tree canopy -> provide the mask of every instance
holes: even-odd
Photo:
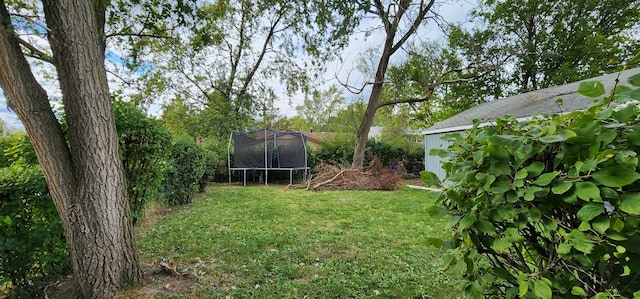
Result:
[[[629,1],[607,0],[603,1],[585,0],[572,1],[510,0],[497,1],[487,0],[472,12],[477,25],[474,29],[467,31],[459,29],[453,30],[450,38],[452,48],[456,49],[467,59],[495,59],[505,61],[499,73],[486,80],[486,87],[494,86],[499,88],[486,88],[484,95],[493,98],[519,92],[523,92],[577,81],[622,69],[631,58],[640,51],[640,38],[637,33],[640,16],[640,1],[634,0]]]

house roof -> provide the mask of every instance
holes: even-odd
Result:
[[[580,82],[589,81],[599,81],[603,83],[607,91],[611,90],[616,83],[619,74],[619,80],[620,84],[626,84],[629,77],[636,74],[640,73],[640,68],[636,68],[621,72],[609,74],[593,78],[553,87],[542,89],[483,103],[462,112],[447,119],[437,123],[427,129],[423,133],[427,135],[468,129],[472,126],[474,118],[489,121],[507,116],[511,116],[521,119],[525,119],[539,112],[546,113],[564,113],[576,110],[584,109],[592,105],[595,99],[579,95],[577,91]],[[559,99],[563,99],[561,104],[556,101]]]

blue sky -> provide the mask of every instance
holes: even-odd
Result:
[[[0,118],[4,121],[6,125],[9,130],[20,130],[23,128],[21,123],[16,114],[10,111],[7,106],[6,100],[3,93],[1,91],[0,93]]]

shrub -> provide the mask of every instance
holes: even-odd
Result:
[[[16,133],[0,139],[0,167],[7,167],[14,163],[18,162],[31,165],[36,165],[39,163],[33,146],[28,135],[24,133]]]
[[[388,165],[394,163],[402,163],[405,170],[414,171],[414,164],[420,164],[416,172],[423,169],[421,165],[424,155],[423,144],[410,144],[400,145],[371,139],[367,142],[366,157],[379,157],[383,165]],[[355,142],[354,140],[345,138],[339,138],[327,142],[320,147],[311,151],[309,162],[309,166],[313,169],[317,165],[324,163],[335,165],[339,165],[350,166],[352,161]]]
[[[221,157],[226,157],[226,146],[223,142],[212,139],[206,141],[201,145],[205,152],[206,163],[203,177],[200,181],[200,192],[204,192],[207,183],[210,182],[215,181],[217,176],[222,172],[225,172],[219,168]]]
[[[637,245],[640,241],[640,186],[637,154],[640,149],[640,110],[638,104],[640,89],[618,86],[615,95],[599,100],[589,109],[561,115],[539,115],[524,124],[511,117],[496,121],[495,126],[481,128],[478,121],[467,133],[448,137],[454,142],[448,149],[449,160],[443,163],[450,184],[439,198],[440,205],[430,209],[432,214],[449,214],[453,239],[445,242],[433,239],[432,243],[458,249],[461,259],[452,258],[452,268],[458,270],[466,282],[466,292],[469,297],[519,298],[640,298],[640,249]],[[604,94],[604,86],[597,81],[580,84],[579,93],[598,96]],[[434,175],[424,172],[423,177],[430,183],[437,183]],[[633,85],[640,86],[640,75],[629,79]]]
[[[324,163],[336,165],[350,166],[352,161],[355,142],[353,138],[339,138],[328,139],[322,146],[309,150],[308,166],[312,169],[321,164]]]
[[[413,172],[417,174],[420,171],[424,169],[421,163],[424,157],[424,147],[422,143],[411,143],[407,142],[403,144],[395,143],[390,143],[385,141],[369,140],[367,148],[367,153],[379,157],[384,165],[387,165],[395,163],[402,163],[403,168],[408,172]]]
[[[22,288],[27,286],[35,280],[42,279],[49,275],[61,273],[67,273],[71,271],[62,227],[52,200],[49,195],[46,182],[39,166],[16,163],[9,167],[0,168],[0,286],[10,281],[14,287]]]
[[[200,146],[189,140],[180,140],[173,143],[172,152],[170,156],[166,170],[164,187],[165,192],[164,196],[168,204],[179,205],[191,203],[193,194],[196,192],[198,184],[204,173],[206,163],[205,152]]]
[[[169,131],[157,120],[151,118],[138,109],[135,104],[116,100],[113,106],[125,175],[127,182],[127,190],[130,202],[130,207],[134,225],[142,215],[146,202],[156,197],[158,193],[158,189],[162,180],[161,163],[168,155],[170,151],[171,137]]]

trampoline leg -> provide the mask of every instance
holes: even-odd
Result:
[[[290,169],[290,184],[292,184],[292,177],[293,169]]]
[[[243,186],[246,186],[246,169],[243,169]]]

